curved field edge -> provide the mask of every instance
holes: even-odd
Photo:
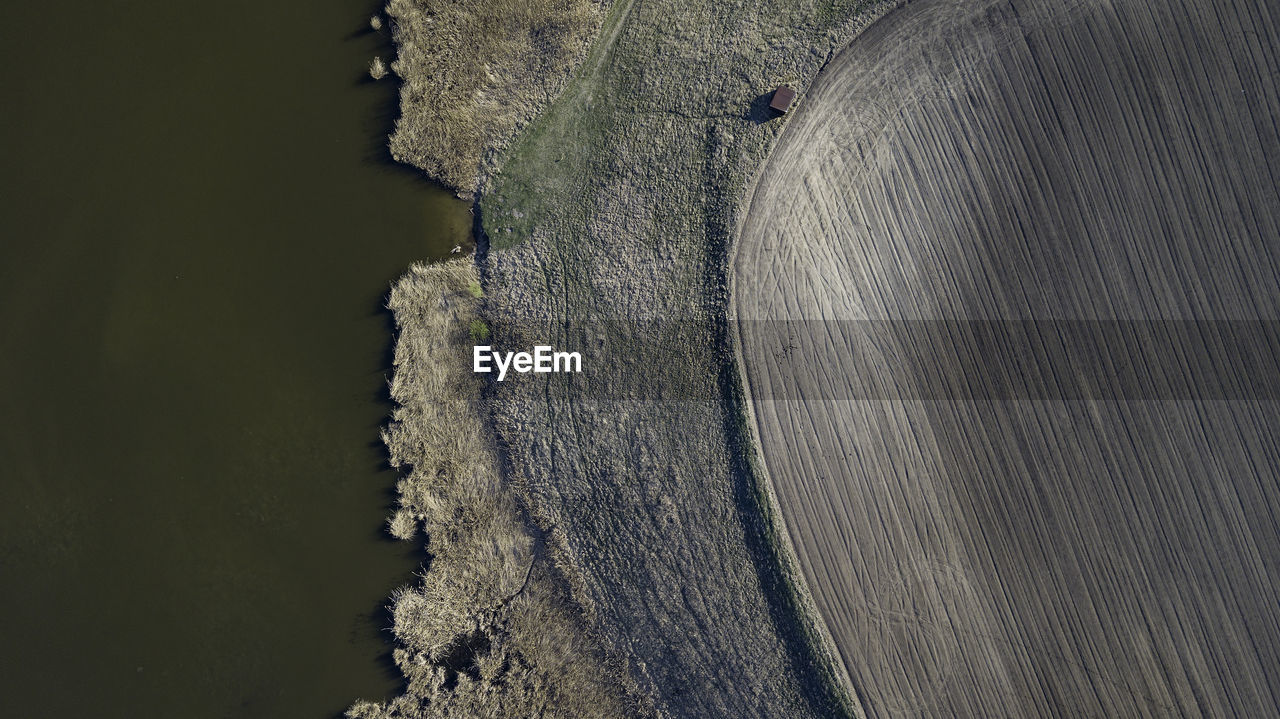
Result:
[[[729,430],[739,447],[740,470],[748,479],[751,491],[752,508],[762,519],[761,563],[774,567],[780,586],[777,593],[783,615],[793,619],[809,650],[814,654],[819,671],[845,715],[861,719],[866,716],[862,700],[839,655],[837,646],[808,588],[777,497],[771,482],[755,429],[756,422],[742,364],[736,325],[730,324],[735,361],[725,368],[725,392],[734,410]]]
[[[567,196],[561,188],[581,176],[608,178],[619,174],[617,162],[634,143],[656,138],[621,139],[607,135],[612,114],[630,98],[613,96],[610,84],[618,37],[626,37],[633,4],[619,1],[606,19],[600,42],[591,51],[565,92],[531,125],[508,152],[500,171],[488,184],[478,203],[490,254],[480,260],[487,290],[510,291],[510,276],[522,275],[545,283],[511,293],[522,299],[496,305],[498,320],[519,316],[513,309],[538,305],[541,293],[556,293],[567,271],[547,264],[564,263],[575,251],[558,250],[572,237],[583,237],[580,228],[595,224],[605,200]],[[743,393],[735,338],[723,321],[723,306],[715,307],[716,297],[724,297],[729,282],[727,249],[732,246],[749,196],[768,146],[776,139],[776,122],[759,147],[750,147],[750,160],[738,166],[705,148],[707,165],[725,164],[715,177],[723,191],[717,218],[707,218],[706,236],[691,241],[703,255],[698,267],[711,291],[711,318],[719,321],[717,333],[707,341],[718,348],[713,376],[725,411],[723,431],[732,450],[738,511],[749,533],[758,531],[761,539],[749,548],[763,584],[769,588],[771,610],[779,634],[802,636],[799,649],[792,643],[792,665],[814,667],[821,678],[827,705],[849,715],[862,715],[856,695],[805,584],[765,470],[756,457],[750,405]],[[859,32],[898,3],[886,2],[821,8],[817,14],[830,34],[825,44],[808,39],[824,53],[827,61]],[[712,109],[700,109],[691,101],[666,112],[695,121],[707,120]],[[546,304],[549,313],[573,313],[573,301]],[[812,80],[812,72],[784,78],[802,89]],[[505,441],[516,445],[525,428],[509,431]],[[681,86],[680,79],[696,84],[697,77],[676,75],[675,86]],[[631,114],[662,111],[628,108]],[[511,386],[502,388],[509,397],[517,393]],[[537,251],[528,250],[530,239],[536,239]],[[698,312],[701,300],[688,308]],[[530,274],[528,265],[541,266]],[[584,244],[582,254],[594,251]],[[591,122],[597,115],[607,121]]]
[[[771,160],[771,202],[752,209],[754,274],[736,278],[763,297],[734,293],[748,383],[757,400],[779,399],[796,373],[842,398],[896,401],[899,410],[816,409],[807,422],[781,403],[760,402],[755,426],[806,566],[819,578],[812,585],[872,714],[911,712],[955,716],[1144,715],[1269,714],[1274,708],[1278,628],[1266,605],[1275,563],[1275,395],[1244,402],[1133,395],[1099,363],[1082,374],[1100,386],[1082,398],[998,393],[1010,376],[1025,386],[1051,359],[1024,340],[1029,359],[1020,367],[1001,352],[966,354],[965,319],[1007,320],[1013,317],[1117,318],[1125,331],[1185,332],[1182,348],[1209,346],[1216,319],[1275,321],[1277,203],[1274,191],[1276,12],[1246,3],[1152,5],[1109,2],[1094,26],[1082,5],[1070,22],[1028,23],[1028,3],[997,3],[971,27],[928,17],[885,41],[897,49],[916,41],[917,74],[904,73],[869,37],[840,84],[818,89],[788,130],[796,140]],[[867,342],[837,338],[837,349],[858,348],[865,358],[845,361],[842,381],[821,373],[830,363],[777,360],[753,319],[847,320],[861,328],[864,318],[907,320]],[[895,84],[870,82],[890,97],[847,106],[871,57]],[[974,395],[923,395],[927,370],[965,382]],[[1004,53],[985,64],[1001,81],[981,83],[962,51]],[[946,28],[961,39],[930,45],[933,28]],[[1000,204],[963,215],[969,196]],[[803,122],[822,103],[830,111],[823,126]],[[868,651],[878,637],[899,641],[878,657]],[[1045,197],[1051,220],[1025,207]],[[1217,97],[1247,98],[1238,112]],[[944,321],[959,316],[962,331],[949,334]],[[1149,177],[1162,178],[1153,193],[1140,191]],[[1027,108],[1052,108],[1020,124]],[[1143,366],[1162,378],[1169,365]],[[1090,140],[1079,128],[1105,128]],[[1209,119],[1185,109],[1210,108]]]
[[[781,587],[778,595],[786,614],[794,619],[808,646],[815,656],[819,669],[847,716],[866,717],[864,702],[841,657],[836,642],[814,600],[799,564],[798,556],[771,479],[760,442],[738,324],[731,316],[725,330],[732,358],[723,366],[723,392],[732,412],[728,430],[739,449],[735,456],[740,463],[740,470],[749,480],[754,509],[763,520],[765,562],[775,568]],[[725,279],[731,308],[735,294],[733,266],[740,246],[739,240],[762,173],[786,131],[785,127],[765,158],[758,166],[751,180],[738,197],[737,204],[741,209],[725,261]],[[868,10],[849,37],[834,53],[833,59],[875,22],[903,4],[905,0],[890,0]],[[831,61],[827,61],[820,72],[806,84],[810,87],[819,82]]]

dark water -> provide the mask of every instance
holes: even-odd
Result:
[[[390,322],[379,307],[388,285],[411,261],[439,257],[470,230],[467,207],[384,159],[383,138],[393,115],[394,85],[362,81],[372,55],[390,56],[386,38],[366,30],[374,5],[355,0],[273,3],[74,2],[11,4],[1,30],[0,335],[0,714],[17,717],[331,717],[358,697],[382,697],[399,688],[387,659],[384,598],[418,566],[415,549],[384,540],[380,528],[396,475],[385,469],[376,429],[384,417]]]

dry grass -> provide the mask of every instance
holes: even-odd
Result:
[[[417,584],[400,588],[392,598],[393,631],[400,645],[393,658],[408,680],[407,693],[387,703],[358,702],[347,715],[360,718],[526,716],[597,717],[635,715],[635,707],[624,699],[619,672],[610,670],[586,628],[587,624],[557,569],[549,564],[499,471],[496,451],[485,423],[481,381],[470,370],[470,325],[479,320],[480,301],[471,290],[478,281],[471,261],[462,260],[430,266],[415,266],[396,285],[388,302],[400,331],[390,392],[398,407],[383,435],[393,465],[406,473],[398,485],[400,507],[387,523],[392,534],[407,540],[421,524],[427,535],[432,560]]]
[[[504,146],[564,84],[570,70],[582,56],[603,19],[606,3],[592,0],[392,0],[387,6],[399,55],[391,67],[404,81],[401,91],[401,114],[389,144],[394,159],[419,167],[435,180],[462,192],[474,191],[486,153]]]
[[[626,660],[637,683],[663,713],[678,717],[737,716],[825,717],[858,714],[856,698],[793,569],[756,474],[744,459],[751,450],[727,381],[733,359],[724,337],[725,252],[737,222],[739,199],[784,122],[766,112],[768,93],[783,81],[802,89],[841,43],[886,3],[803,0],[653,0],[617,4],[575,81],[509,150],[502,169],[481,198],[481,215],[491,243],[485,287],[495,345],[510,346],[532,317],[558,319],[537,340],[586,352],[584,367],[599,366],[601,346],[633,361],[611,365],[612,372],[574,374],[572,384],[510,378],[494,389],[496,428],[531,505],[560,531],[611,651]],[[636,340],[636,328],[652,317],[684,319],[679,341],[656,344]],[[661,397],[682,401],[600,401],[618,396]],[[595,318],[600,326],[588,339],[579,330]]]
[[[744,438],[719,390],[730,365],[723,332],[725,249],[736,221],[736,202],[779,129],[764,111],[765,93],[784,80],[802,86],[878,3],[861,0],[661,0],[615,4],[571,85],[502,155],[502,173],[494,173],[497,149],[556,92],[539,89],[529,78],[555,89],[578,56],[571,52],[526,55],[533,39],[526,30],[514,33],[514,46],[501,41],[525,16],[502,0],[492,0],[488,9],[471,2],[425,10],[430,4],[392,3],[401,58],[393,69],[407,80],[392,154],[457,187],[471,190],[478,170],[485,178],[482,220],[492,246],[483,294],[494,344],[517,347],[528,336],[528,318],[581,318],[603,313],[618,317],[618,346],[628,347],[629,320],[648,316],[687,317],[712,330],[664,346],[660,356],[633,363],[620,375],[556,385],[509,381],[493,391],[497,427],[521,502],[549,533],[541,546],[567,580],[584,622],[599,630],[605,656],[626,669],[625,681],[666,717],[757,716],[818,717],[858,713],[819,632],[758,501],[758,477],[743,465]],[[558,700],[593,717],[609,713],[610,705],[593,701],[574,632],[559,629],[533,604],[530,625],[544,628],[537,643],[504,640],[528,687],[538,687],[537,672],[559,672],[561,685],[586,687]],[[470,634],[448,646],[435,618],[421,618],[423,600],[401,594],[406,625],[427,627],[397,657],[411,679],[408,696],[368,711],[414,716],[414,697],[430,696],[451,680],[444,667]],[[707,401],[641,403],[590,401],[605,382],[627,393],[674,381]],[[527,702],[534,692],[474,706],[459,698],[449,706],[460,715],[544,716],[568,713]],[[496,580],[460,575],[450,581],[492,602],[511,568],[501,562]],[[416,424],[398,443],[437,442],[444,422]],[[453,674],[452,687],[470,687],[494,665],[480,658],[472,671]],[[578,342],[563,324],[535,340],[570,347]],[[396,311],[403,324],[435,322],[406,305]],[[436,382],[427,372],[404,368],[406,386]],[[530,588],[500,607],[513,618],[524,597],[546,596]],[[414,506],[445,500],[426,490]],[[551,566],[536,560],[530,582]],[[468,316],[449,330],[467,334]],[[458,623],[452,609],[441,608],[446,622]],[[497,548],[517,557],[522,544]],[[477,35],[466,28],[501,29]]]

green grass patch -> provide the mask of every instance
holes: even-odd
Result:
[[[387,7],[400,56],[391,67],[402,79],[400,114],[389,146],[394,159],[419,167],[441,183],[458,190],[473,191],[487,152],[508,142],[541,104],[556,93],[600,26],[604,14],[600,3],[589,0],[391,0]]]

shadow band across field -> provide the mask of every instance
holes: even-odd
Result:
[[[776,349],[762,354],[752,389],[754,400],[803,400],[1057,400],[1280,399],[1280,322],[1269,321],[931,320],[834,321],[743,321],[740,330],[756,347]]]
[[[751,393],[755,400],[870,400],[893,399],[952,400],[1280,400],[1280,320],[742,320],[738,327],[745,340],[760,350]],[[714,401],[720,390],[667,372],[660,359],[673,346],[693,347],[713,330],[712,323],[688,320],[598,321],[554,323],[521,322],[502,336],[528,338],[517,346],[526,353],[550,336],[563,337],[563,344],[545,351],[572,351],[580,357],[580,372],[506,372],[503,382],[532,382],[568,388],[586,400]],[[563,369],[547,360],[543,369]],[[485,360],[495,378],[499,369]]]
[[[1280,709],[1280,622],[1274,607],[1280,576],[1280,458],[1275,323],[1280,317],[1280,54],[1276,8],[1258,2],[920,1],[889,13],[832,62],[809,90],[760,174],[732,263],[734,319],[763,459],[808,585],[869,716],[1275,716]]]

